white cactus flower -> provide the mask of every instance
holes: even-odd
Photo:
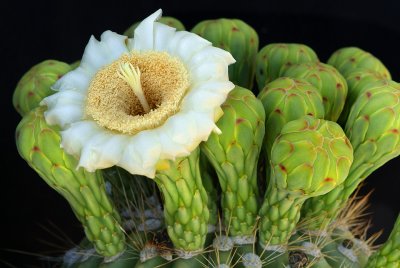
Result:
[[[215,123],[221,113],[220,106],[234,86],[228,79],[228,65],[235,62],[230,53],[215,47],[208,41],[190,32],[176,30],[156,21],[163,11],[159,10],[140,23],[131,39],[125,36],[109,31],[104,32],[99,42],[92,36],[86,46],[80,66],[59,79],[52,88],[58,92],[44,99],[41,104],[48,107],[45,116],[47,123],[61,126],[62,146],[67,153],[74,155],[79,159],[79,165],[90,171],[118,165],[133,174],[144,175],[151,178],[155,176],[157,164],[162,160],[173,159],[187,155],[198,146],[200,142],[206,140],[212,131],[219,131]]]

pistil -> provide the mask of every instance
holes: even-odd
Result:
[[[138,67],[134,67],[131,63],[127,62],[123,63],[120,63],[118,72],[118,76],[122,79],[129,85],[141,104],[145,113],[148,113],[150,110],[150,108],[143,91],[142,88],[140,79],[141,73],[139,68]]]

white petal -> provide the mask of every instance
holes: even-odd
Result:
[[[79,121],[79,122],[72,124],[65,130],[61,131],[62,141],[61,145],[67,153],[77,156],[79,156],[83,147],[93,136],[102,131],[102,129],[93,121]]]
[[[94,74],[94,72],[90,72],[86,70],[79,66],[75,69],[62,76],[52,87],[52,89],[60,91],[65,90],[78,90],[84,92],[86,92],[92,78]]]
[[[135,30],[134,33],[133,42],[129,42],[129,48],[132,50],[142,51],[151,50],[154,48],[154,22],[161,17],[162,13],[162,12],[161,8],[154,13],[142,21]]]
[[[69,124],[81,120],[84,114],[83,108],[84,109],[85,96],[81,92],[73,90],[65,90],[56,93],[42,100],[40,104],[48,107],[44,114],[47,123],[51,125],[59,125],[63,128]]]
[[[143,131],[135,136],[130,138],[129,142],[125,148],[121,160],[118,165],[129,171],[130,173],[135,174],[143,175],[148,177],[153,178],[155,174],[155,166],[159,159],[160,159],[161,147],[160,143],[158,142],[158,138],[155,132],[151,131]]]
[[[128,38],[126,36],[117,34],[117,33],[110,31],[105,31],[101,36],[101,42],[105,42],[104,43],[106,47],[107,45],[108,51],[107,55],[110,61],[113,61],[117,59],[124,53],[128,52],[128,49],[125,42]]]
[[[161,23],[155,22],[154,25],[154,50],[160,51],[164,51],[167,50],[170,39],[175,35],[176,29]]]
[[[79,165],[85,168],[90,171],[94,171],[97,169],[102,169],[110,167],[115,165],[119,162],[122,157],[122,154],[125,148],[129,141],[129,137],[125,135],[117,135],[111,132],[106,130],[102,130],[85,143],[82,149]]]
[[[220,61],[220,60],[224,61],[224,63],[228,65],[236,62],[235,60],[230,53],[222,49],[210,46],[207,46],[201,50],[196,53],[191,59],[189,63],[189,66],[196,66],[202,63],[207,62]]]
[[[109,63],[108,60],[106,47],[93,36],[92,35],[85,49],[81,62],[80,66],[90,72],[94,74],[102,67]]]
[[[190,78],[192,83],[196,83],[198,81],[204,81],[204,82],[212,80],[228,80],[228,66],[222,62],[220,61],[211,61],[209,62],[205,62],[195,67],[191,68],[190,74],[191,74]]]
[[[120,57],[123,53],[128,51],[125,43],[126,39],[126,36],[116,34],[110,31],[105,31],[101,37],[101,41],[97,41],[92,35],[85,49],[81,62],[80,66],[85,69],[89,72],[96,73],[98,70],[106,65],[111,63]]]
[[[206,112],[212,110],[221,105],[226,99],[227,94],[236,86],[232,82],[228,81],[212,81],[208,82],[199,83],[193,86],[192,90],[186,95],[182,102],[182,111],[186,111],[190,110]]]
[[[191,57],[201,50],[207,47],[211,46],[211,44],[208,40],[204,39],[199,36],[195,34],[183,31],[181,31],[176,33],[174,37],[170,41],[168,49],[169,53],[178,57],[187,64],[190,62]]]
[[[198,90],[196,91],[192,91],[188,93],[184,100],[184,103],[182,103],[182,110],[205,111],[215,110],[214,109],[214,108],[219,106],[224,102],[226,98],[226,94],[222,94],[217,91],[211,92],[213,91]]]

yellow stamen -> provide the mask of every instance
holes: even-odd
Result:
[[[141,73],[139,68],[138,67],[134,67],[131,63],[127,62],[123,63],[120,63],[118,72],[118,76],[126,82],[131,88],[136,96],[139,100],[145,112],[148,113],[150,110],[150,108],[143,91],[142,88],[140,79]]]

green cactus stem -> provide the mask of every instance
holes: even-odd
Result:
[[[119,223],[120,219],[119,215],[106,193],[104,182],[101,172],[90,173],[81,168],[77,169],[78,161],[73,157],[65,153],[60,147],[61,138],[58,129],[47,124],[44,118],[45,107],[37,107],[26,115],[19,124],[16,131],[16,141],[18,150],[21,156],[42,178],[47,184],[59,193],[68,201],[77,217],[82,224],[87,237],[94,245],[96,250],[100,255],[108,257],[115,257],[122,253],[125,249],[125,238],[124,233]]]
[[[196,148],[188,157],[177,158],[175,161],[167,160],[160,164],[155,177],[155,180],[162,194],[164,205],[164,216],[168,234],[173,244],[177,250],[182,252],[181,256],[192,255],[203,249],[207,233],[209,217],[209,211],[207,206],[208,200],[207,193],[202,183],[199,166],[199,157],[200,149]]]
[[[391,233],[387,241],[381,246],[379,250],[372,255],[368,261],[366,268],[396,268],[400,267],[400,214],[399,214],[393,228]]]
[[[229,77],[232,82],[237,85],[245,88],[252,89],[255,72],[255,59],[258,51],[259,41],[258,35],[252,27],[241,20],[235,19],[226,19],[211,20],[206,20],[199,23],[192,29],[192,32],[210,41],[214,46],[219,47],[231,53],[236,61],[236,63],[229,66]]]

